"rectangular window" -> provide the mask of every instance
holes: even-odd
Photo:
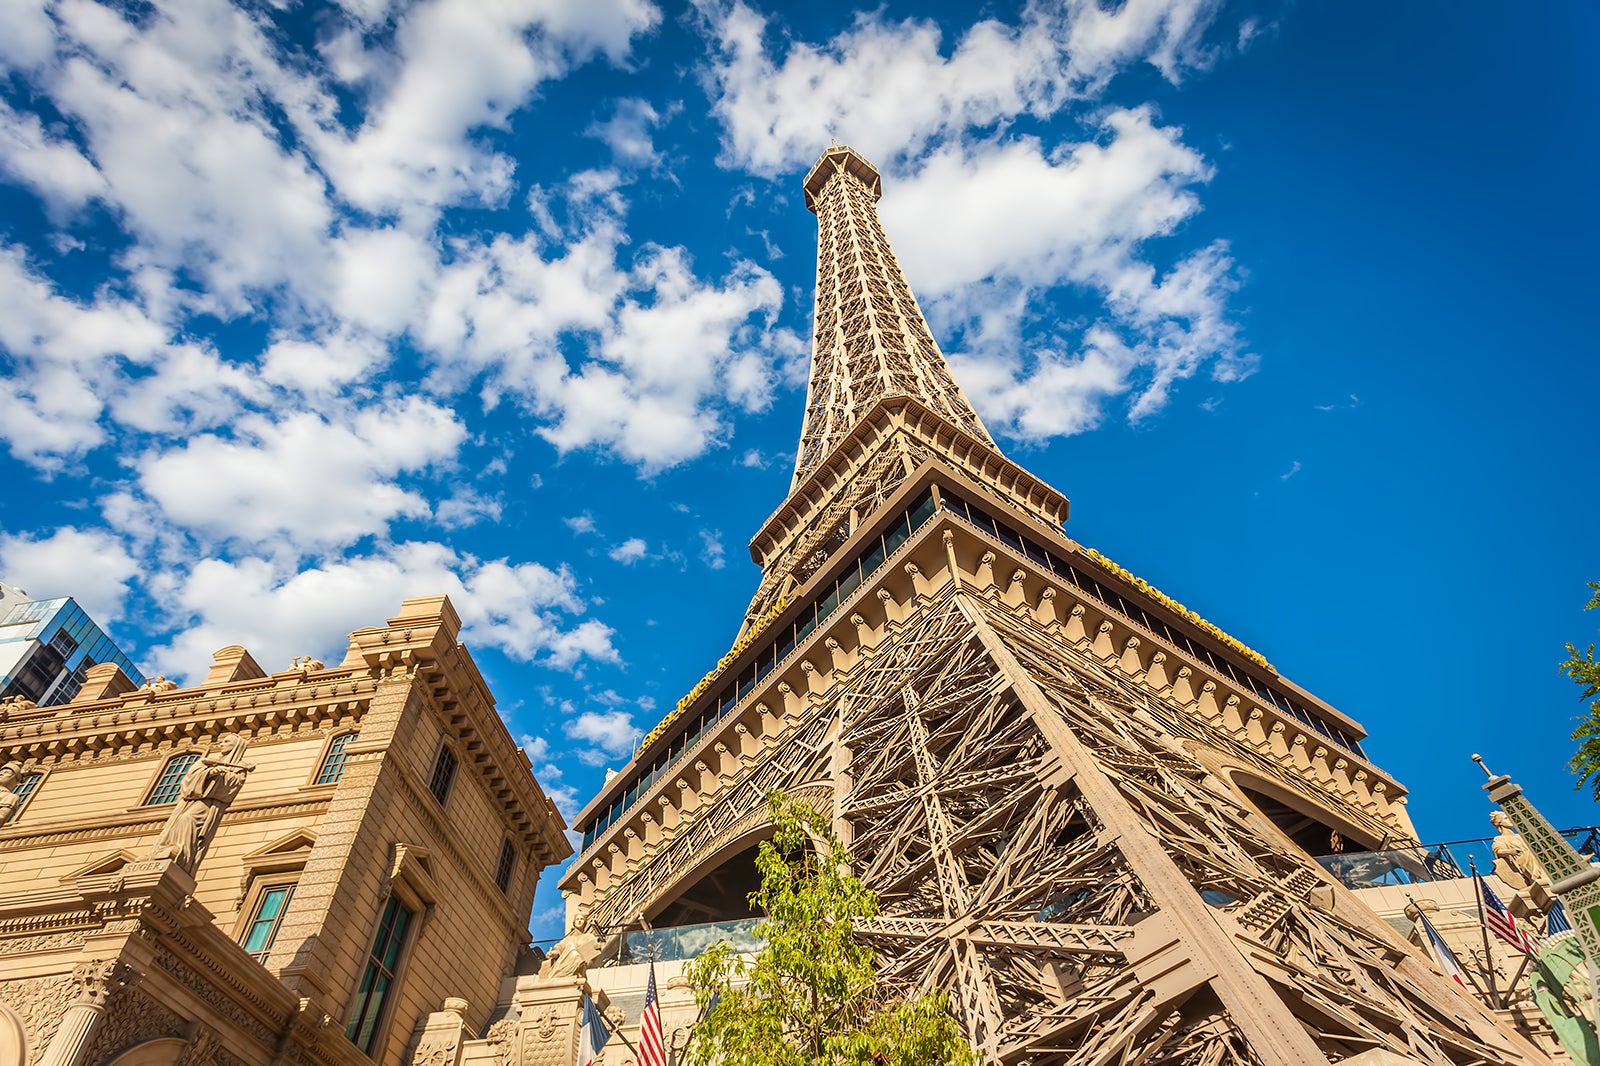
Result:
[[[870,575],[883,563],[887,553],[881,538],[880,538],[862,560],[861,567],[863,573]]]
[[[78,649],[78,642],[64,629],[57,631],[49,645],[64,657],[69,656]]]
[[[909,538],[909,531],[903,515],[899,523],[886,532],[885,543],[887,553],[892,554]]]
[[[456,758],[448,746],[441,746],[429,784],[430,791],[441,804],[445,803],[452,784],[457,765]]]
[[[392,894],[386,902],[376,935],[356,993],[346,1035],[362,1052],[371,1054],[374,1049],[385,1004],[393,988],[406,935],[414,915]]]
[[[356,741],[359,733],[350,732],[335,738],[330,745],[321,767],[313,783],[317,785],[334,784],[340,782],[348,755],[347,750],[350,744]]]
[[[278,934],[285,913],[294,891],[294,884],[268,886],[261,894],[242,943],[244,948],[261,962],[265,963]]]
[[[38,771],[23,773],[11,790],[17,796],[17,804],[0,823],[2,825],[14,820],[19,817],[45,774]]]
[[[189,752],[172,757],[165,765],[159,777],[145,801],[145,805],[154,806],[170,804],[177,801],[183,777],[199,759],[198,753]]]
[[[495,877],[495,883],[503,893],[508,891],[515,862],[515,852],[511,841],[507,840],[503,842],[498,861]]]

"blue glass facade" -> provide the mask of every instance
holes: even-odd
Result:
[[[0,671],[0,696],[24,696],[42,707],[69,702],[78,692],[90,667],[105,662],[115,662],[136,685],[144,683],[144,675],[71,597],[17,602],[0,617],[0,653],[14,651],[19,643],[28,645],[21,655],[0,654],[0,663],[16,662]]]

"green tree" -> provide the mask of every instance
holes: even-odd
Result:
[[[1595,657],[1595,645],[1592,641],[1587,650],[1582,652],[1571,642],[1566,645],[1569,657],[1559,668],[1584,690],[1581,698],[1591,700],[1589,711],[1572,734],[1572,740],[1579,742],[1579,748],[1569,763],[1569,769],[1579,777],[1575,787],[1580,789],[1592,779],[1592,788],[1596,799],[1600,801],[1600,664]],[[1596,593],[1586,606],[1586,611],[1600,607],[1600,582],[1590,582],[1589,586]]]
[[[851,922],[877,915],[877,897],[848,870],[850,857],[825,817],[777,792],[767,797],[776,833],[759,847],[756,863],[762,884],[749,898],[766,916],[759,928],[764,943],[751,962],[722,944],[691,962],[687,972],[705,1018],[697,1026],[686,1057],[692,1066],[814,1066],[971,1066],[978,1060],[940,994],[909,998],[894,996],[877,977],[874,949],[855,938]]]

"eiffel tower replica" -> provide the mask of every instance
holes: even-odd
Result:
[[[1550,1061],[1456,986],[1313,859],[1414,841],[1401,786],[1364,756],[1359,725],[1277,674],[1263,657],[1063,531],[1069,501],[1002,454],[952,375],[900,270],[876,213],[881,177],[856,151],[835,145],[805,177],[805,201],[820,225],[814,351],[798,456],[788,496],[749,545],[764,573],[733,648],[645,740],[630,764],[579,815],[583,850],[561,883],[571,915],[603,932],[748,914],[749,852],[768,829],[764,795],[778,788],[834,818],[882,912],[857,930],[877,947],[887,980],[907,990],[942,989],[987,1064],[1253,1064],[1518,1064]]]

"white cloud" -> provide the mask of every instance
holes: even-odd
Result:
[[[543,421],[538,432],[560,450],[601,449],[653,472],[685,461],[720,443],[727,432],[725,409],[763,410],[804,341],[774,324],[784,293],[769,273],[747,262],[737,262],[720,282],[700,278],[684,248],[645,245],[627,266],[621,260],[626,239],[616,173],[588,172],[575,176],[559,194],[535,197],[554,227],[557,207],[575,216],[554,254],[547,254],[548,233],[504,238],[463,255],[443,271],[420,330],[420,340],[437,360],[436,377],[453,388],[480,377],[490,403],[508,395],[517,398]]]
[[[643,539],[636,537],[631,537],[611,549],[608,554],[611,559],[626,565],[630,565],[646,557],[648,549],[647,543]]]
[[[593,745],[606,755],[616,759],[629,755],[642,732],[628,711],[618,708],[607,711],[584,711],[566,724],[565,729],[569,736]]]
[[[401,17],[395,37],[397,61],[394,77],[355,138],[347,144],[325,144],[325,156],[343,196],[367,210],[411,214],[463,199],[495,204],[510,191],[511,160],[474,142],[467,136],[472,130],[503,125],[541,82],[563,75],[572,65],[599,53],[616,63],[625,57],[633,38],[659,22],[659,10],[647,0],[587,0],[583,3],[552,3],[547,0],[508,0],[488,5],[477,0],[424,0]]]
[[[709,568],[715,570],[722,569],[725,565],[725,551],[721,537],[721,532],[716,530],[702,529],[698,534],[701,541],[701,561]]]
[[[479,560],[436,543],[414,542],[395,546],[384,553],[348,558],[295,572],[265,558],[207,559],[198,562],[173,591],[171,607],[193,621],[168,644],[153,653],[159,667],[170,677],[195,677],[208,668],[211,652],[229,643],[243,643],[267,669],[278,669],[296,655],[310,653],[334,662],[340,658],[349,632],[392,614],[406,596],[448,594],[463,618],[463,638],[470,647],[494,646],[512,657],[570,671],[584,661],[617,662],[609,628],[591,618],[571,625],[568,617],[585,610],[571,574],[535,563]]]
[[[106,183],[94,165],[69,141],[51,135],[45,131],[38,116],[18,114],[6,102],[0,101],[0,166],[16,180],[28,186],[56,210],[72,210],[80,207],[90,199],[103,194]]]
[[[1212,172],[1201,156],[1180,142],[1181,130],[1156,125],[1148,109],[1112,111],[1101,124],[1104,141],[1067,145],[1050,152],[1034,138],[974,147],[950,146],[927,157],[915,174],[889,183],[879,211],[917,293],[928,298],[948,298],[978,283],[1012,281],[1039,286],[1077,280],[1108,289],[1129,266],[1131,249],[1141,242],[1169,232],[1200,209],[1191,185],[1208,180]]]
[[[1286,472],[1280,475],[1280,480],[1286,481],[1299,473],[1302,469],[1302,463],[1298,460],[1294,460],[1290,469]]]
[[[730,3],[703,2],[699,8],[717,53],[706,75],[716,116],[723,122],[726,161],[770,177],[811,163],[833,137],[892,169],[938,140],[1003,125],[1020,115],[1051,116],[1068,102],[1098,91],[1117,69],[1145,59],[1175,81],[1187,66],[1207,60],[1198,40],[1214,15],[1216,0],[1132,0],[1107,10],[1096,0],[1071,0],[1061,9],[1032,4],[1014,26],[988,18],[971,26],[947,49],[935,22],[914,20],[890,21],[878,13],[858,15],[854,25],[822,45],[790,40],[780,58],[767,44],[778,37],[766,18],[740,0]]]
[[[888,187],[881,213],[937,331],[965,342],[952,359],[970,396],[991,429],[1029,440],[1079,432],[1100,424],[1107,400],[1129,393],[1128,417],[1136,421],[1162,410],[1173,386],[1209,364],[1218,380],[1235,380],[1253,369],[1226,306],[1238,282],[1225,244],[1213,244],[1183,258],[1163,276],[1143,257],[1147,244],[1172,234],[1201,209],[1193,186],[1211,179],[1212,169],[1199,154],[1181,142],[1181,130],[1157,125],[1149,108],[1112,110],[1101,121],[1101,139],[1048,150],[1032,137],[991,144],[947,146],[928,157],[916,173]],[[1090,291],[1105,309],[1078,337],[1061,336],[1028,353],[1021,336],[1049,292],[1066,286]]]
[[[120,539],[102,530],[81,530],[69,525],[58,529],[45,538],[18,534],[0,534],[0,577],[10,584],[26,588],[33,598],[74,597],[96,621],[103,625],[121,619],[131,579],[141,570]]]
[[[651,167],[660,162],[661,157],[654,144],[653,133],[665,118],[648,101],[637,98],[621,98],[614,103],[611,116],[603,122],[593,123],[586,132],[590,136],[598,138],[610,148],[616,165],[637,168]]]
[[[0,435],[19,459],[50,469],[100,444],[107,435],[101,420],[108,400],[122,394],[144,395],[149,404],[135,406],[136,417],[178,423],[174,409],[185,406],[184,392],[194,388],[183,371],[201,369],[203,386],[192,405],[224,414],[234,408],[221,399],[231,384],[210,355],[193,348],[169,351],[167,330],[132,302],[104,293],[87,303],[70,300],[32,270],[19,249],[0,247],[0,350],[7,354],[7,388],[0,391]],[[148,375],[135,384],[123,371],[127,363],[149,367]]]
[[[337,423],[307,410],[276,419],[252,415],[236,424],[230,437],[209,434],[190,439],[184,446],[149,454],[137,462],[139,487],[167,518],[202,538],[300,553],[349,544],[362,536],[383,532],[396,517],[428,515],[429,506],[421,494],[396,484],[398,476],[452,460],[466,432],[452,412],[432,402],[415,397],[347,412]]]

